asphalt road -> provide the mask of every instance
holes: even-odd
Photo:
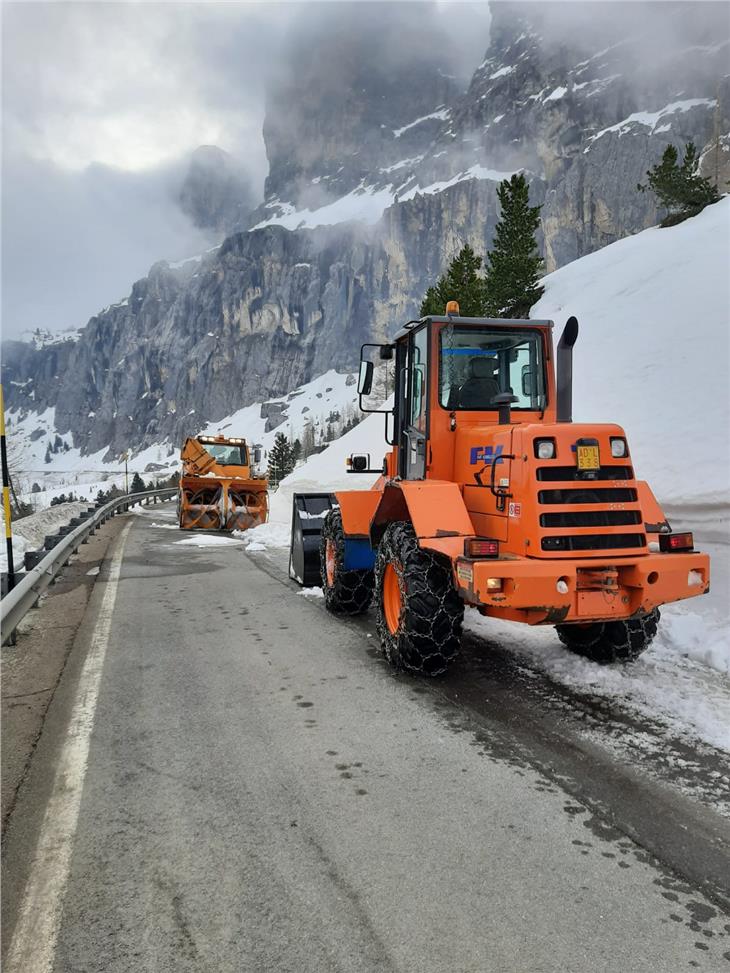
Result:
[[[95,971],[441,971],[451,973],[730,970],[730,921],[723,908],[727,870],[727,824],[707,806],[664,791],[658,783],[600,763],[605,758],[579,741],[563,706],[546,724],[538,695],[484,681],[471,663],[457,680],[435,687],[390,672],[376,654],[371,623],[348,623],[326,615],[319,600],[302,596],[275,565],[246,555],[239,543],[196,547],[196,539],[131,515],[104,562],[8,829],[4,854],[4,971]],[[494,713],[479,714],[491,691]],[[481,702],[465,697],[476,681]]]

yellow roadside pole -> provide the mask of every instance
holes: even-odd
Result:
[[[13,553],[11,509],[10,502],[10,483],[7,456],[5,421],[4,405],[2,385],[0,382],[0,454],[2,469],[2,480],[3,502],[7,556],[8,591],[13,589],[15,582],[15,577]],[[14,633],[9,640],[10,644],[15,644]]]
[[[14,568],[12,538],[9,473],[7,459],[5,419],[2,385],[0,383],[0,447],[2,466],[2,480],[3,500],[7,554],[8,576],[8,591],[14,587]]]

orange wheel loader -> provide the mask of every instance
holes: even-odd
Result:
[[[181,452],[182,468],[178,496],[179,527],[183,529],[244,530],[266,522],[268,510],[268,480],[255,474],[252,467],[260,461],[260,450],[255,448],[253,458],[245,439],[219,436],[201,436],[187,438]]]
[[[366,611],[374,598],[379,636],[385,657],[396,668],[436,675],[445,671],[459,651],[465,605],[494,618],[556,627],[557,636],[570,650],[599,663],[634,661],[656,634],[661,604],[706,594],[709,589],[709,558],[694,550],[692,533],[673,531],[647,484],[636,477],[626,434],[619,425],[572,422],[572,349],[578,334],[578,320],[569,318],[554,354],[552,321],[461,318],[457,302],[449,302],[446,314],[409,321],[389,345],[363,345],[359,378],[360,408],[364,399],[372,389],[373,355],[395,364],[394,408],[386,415],[386,438],[392,448],[372,489],[330,494],[325,515],[299,523],[297,510],[306,509],[307,496],[295,495],[291,564],[302,564],[311,579],[318,556],[326,607],[333,613],[354,614]],[[348,461],[351,473],[371,472],[369,456],[354,454]],[[300,549],[302,536],[317,528],[320,550]]]

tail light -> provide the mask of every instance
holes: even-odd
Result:
[[[465,540],[464,549],[464,555],[469,558],[496,558],[499,554],[499,540],[483,538],[470,538]]]
[[[659,534],[659,548],[661,552],[676,552],[693,550],[693,536],[692,532],[683,532],[681,533],[671,533]]]

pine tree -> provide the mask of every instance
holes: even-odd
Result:
[[[295,463],[301,459],[302,455],[302,444],[299,438],[296,438],[292,445],[292,456]]]
[[[541,206],[529,206],[529,187],[524,174],[519,173],[500,183],[497,193],[501,207],[501,216],[496,228],[493,247],[487,258],[487,269],[484,283],[485,293],[484,313],[493,317],[527,318],[532,305],[540,298],[544,290],[539,284],[543,264],[535,238],[535,233],[539,226]]]
[[[447,301],[458,300],[461,316],[480,316],[483,312],[483,282],[477,273],[482,265],[482,258],[476,255],[470,245],[465,245],[436,284],[428,289],[420,310],[421,316],[432,315],[444,315]]]
[[[141,477],[138,472],[135,472],[131,482],[130,489],[131,494],[143,492],[147,489],[143,479]]]
[[[675,225],[690,217],[698,214],[706,206],[719,200],[719,195],[717,190],[708,179],[699,175],[700,158],[694,143],[690,142],[686,145],[683,161],[679,165],[677,149],[672,145],[667,146],[662,156],[662,161],[647,172],[648,185],[638,184],[637,189],[642,192],[649,190],[655,194],[661,206],[667,210],[668,214],[661,222],[661,226]]]
[[[45,463],[48,464],[51,462],[51,447],[50,443],[49,443],[46,450],[44,460]]]
[[[268,476],[272,487],[276,489],[281,480],[294,470],[295,462],[293,457],[291,444],[284,433],[280,432],[276,434],[274,443],[269,453],[268,462]]]

